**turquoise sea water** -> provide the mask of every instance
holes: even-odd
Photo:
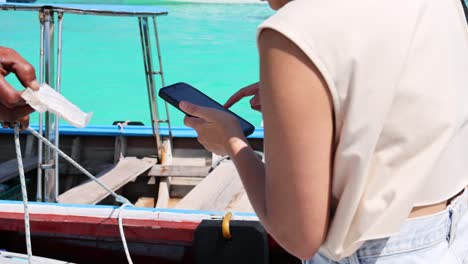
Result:
[[[258,80],[258,59],[255,40],[256,27],[272,13],[267,4],[215,4],[156,2],[158,6],[163,6],[169,9],[169,15],[158,18],[158,25],[166,84],[183,81],[191,84],[222,103],[233,93],[242,87]],[[116,120],[142,121],[146,126],[150,124],[149,110],[137,19],[128,17],[110,17],[66,14],[64,18],[62,85],[62,92],[67,98],[85,111],[94,113],[91,124],[109,125]],[[14,48],[36,67],[39,74],[39,26],[37,12],[0,11],[0,45]],[[244,100],[232,108],[237,113],[259,128],[261,121],[260,114],[250,110],[248,100]],[[176,109],[169,107],[173,126],[182,126],[183,115]],[[113,1],[113,3],[136,4],[144,4],[146,1],[130,1]],[[158,104],[161,117],[164,118],[163,102],[158,97]],[[22,86],[11,76],[7,77],[18,89]],[[63,3],[90,3],[93,1],[59,1]],[[32,114],[32,123],[37,122],[37,114]],[[158,81],[158,88],[162,87]],[[153,4],[157,1],[148,1]]]

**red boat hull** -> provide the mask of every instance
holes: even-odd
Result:
[[[30,220],[33,254],[39,256],[58,259],[78,263],[127,263],[118,226],[118,208],[107,206],[74,206],[32,203],[30,207]],[[207,219],[220,219],[223,215],[219,212],[205,212],[177,210],[137,209],[126,210],[122,212],[125,235],[131,256],[134,263],[195,263],[193,247],[195,231],[202,220]],[[25,252],[24,215],[21,211],[22,204],[14,202],[1,202],[0,207],[0,248],[8,251],[19,252]],[[297,259],[288,254],[271,239],[269,247],[270,263],[299,263]],[[241,214],[236,220],[256,221],[252,214]]]

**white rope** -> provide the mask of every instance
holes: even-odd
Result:
[[[124,248],[125,253],[129,264],[133,264],[128,248],[124,232],[123,227],[122,216],[122,212],[125,206],[132,206],[134,205],[127,203],[125,203],[120,206],[118,214],[118,218],[119,228],[120,234]]]
[[[128,248],[123,228],[122,215],[121,213],[125,206],[134,206],[127,198],[117,194],[113,191],[103,184],[94,176],[70,157],[33,129],[29,127],[26,129],[48,146],[54,150],[58,152],[58,154],[77,168],[87,176],[96,182],[113,196],[115,197],[116,201],[122,203],[121,207],[119,208],[118,217],[119,229],[122,241],[127,259],[129,264],[133,264]],[[17,137],[17,128],[15,128],[15,143],[17,139],[18,140],[17,147],[17,153],[19,153],[19,159],[18,163],[19,165],[21,160],[21,169],[22,167],[21,153],[19,147],[19,140]],[[26,213],[27,205],[26,203],[25,211]],[[29,231],[29,224],[27,224],[28,229]],[[29,223],[29,216],[28,221]],[[24,178],[24,172],[23,175]],[[29,256],[29,250],[28,253]]]
[[[18,165],[18,167],[20,178],[21,187],[24,209],[25,233],[26,239],[26,244],[28,259],[28,263],[31,264],[32,262],[32,248],[30,234],[30,223],[28,205],[28,201],[24,171],[21,152],[19,138],[19,123],[15,127],[14,139]]]

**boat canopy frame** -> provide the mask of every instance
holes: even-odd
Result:
[[[165,101],[165,119],[159,118],[156,96],[156,85],[155,76],[159,76],[161,85],[165,87],[164,73],[162,65],[162,59],[157,26],[157,17],[168,15],[168,10],[164,7],[144,5],[111,5],[87,4],[5,3],[0,3],[0,10],[33,11],[38,12],[40,25],[40,56],[39,79],[40,83],[46,82],[60,93],[61,85],[62,51],[62,25],[64,14],[95,15],[106,16],[137,17],[144,64],[144,67],[153,134],[157,156],[160,157],[162,147],[159,123],[167,123],[169,132],[169,138],[172,137],[168,105]],[[55,202],[59,194],[59,154],[38,141],[37,190],[36,201]],[[56,115],[48,113],[39,114],[38,133],[45,136],[48,140],[53,141],[55,146],[59,148],[59,119]],[[155,71],[152,57],[151,28],[150,18],[152,22],[159,69]],[[58,19],[57,36],[57,46],[55,50],[55,19]],[[56,63],[54,55],[56,51],[57,57]]]

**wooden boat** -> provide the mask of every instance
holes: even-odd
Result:
[[[230,160],[208,152],[197,142],[195,133],[191,129],[170,127],[170,118],[160,119],[157,110],[155,76],[159,76],[164,83],[157,28],[156,18],[168,13],[164,8],[148,6],[41,4],[0,3],[0,10],[21,10],[39,13],[41,28],[41,46],[40,81],[48,83],[60,92],[62,18],[66,13],[96,15],[130,16],[138,19],[144,62],[152,124],[148,126],[123,122],[107,126],[89,126],[81,130],[70,126],[58,125],[58,119],[48,113],[41,117],[38,125],[32,127],[51,141],[64,152],[80,164],[114,192],[128,199],[134,206],[122,207],[107,191],[64,160],[59,158],[58,154],[29,133],[22,133],[20,137],[24,168],[27,180],[32,247],[34,255],[75,263],[126,263],[123,244],[128,245],[130,255],[135,263],[270,263],[299,263],[297,259],[288,254],[265,233],[252,209],[234,166]],[[0,129],[0,243],[0,251],[25,253],[25,216],[19,188],[18,171],[12,130]],[[151,54],[150,32],[152,20],[160,69],[154,70]],[[248,139],[261,156],[263,149],[263,129],[258,129]],[[55,19],[58,19],[58,31],[57,64],[53,62]],[[119,229],[119,215],[122,220],[125,237],[125,244]],[[169,126],[161,127],[162,122],[167,122]],[[233,212],[232,219],[228,212]]]

